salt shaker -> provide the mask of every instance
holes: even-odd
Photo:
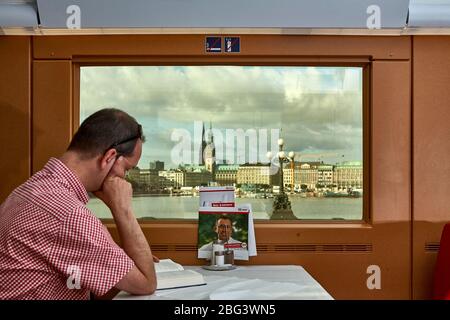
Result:
[[[218,252],[222,252],[222,259],[223,257],[224,245],[221,243],[214,243],[212,247],[212,252],[211,265],[215,265],[217,264],[215,255],[217,251]],[[223,261],[222,264],[224,263]]]
[[[224,251],[215,251],[215,265],[219,266],[223,266],[224,264]]]

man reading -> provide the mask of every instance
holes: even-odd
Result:
[[[86,119],[75,134],[66,152],[59,158],[51,158],[41,171],[37,172],[26,182],[14,190],[0,207],[0,299],[89,299],[90,293],[98,297],[111,298],[121,290],[134,294],[152,294],[156,288],[155,268],[151,250],[131,209],[132,187],[125,179],[126,171],[136,166],[141,155],[144,138],[141,127],[132,116],[117,109],[102,109]],[[101,222],[86,206],[89,199],[88,192],[94,192],[110,209],[118,230],[123,249],[117,246]]]

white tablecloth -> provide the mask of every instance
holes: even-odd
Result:
[[[200,266],[186,266],[183,268],[194,270],[204,275],[205,280],[207,284],[202,286],[156,291],[155,294],[147,296],[136,296],[130,295],[124,292],[120,292],[115,299],[138,299],[152,300],[159,299],[182,300],[333,300],[332,296],[301,266],[289,265],[260,265],[256,266],[237,266],[236,270],[224,271],[210,271],[202,269]]]

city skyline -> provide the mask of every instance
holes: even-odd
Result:
[[[192,168],[166,169],[161,161],[149,164],[154,167],[149,169],[135,168],[129,171],[128,179],[134,183],[135,192],[140,193],[163,194],[169,192],[173,192],[173,188],[190,187],[190,193],[194,188],[211,185],[218,186],[234,186],[246,189],[255,190],[253,186],[263,187],[265,193],[268,192],[267,188],[273,186],[280,186],[281,170],[273,171],[268,164],[252,164],[216,166],[215,170],[208,169],[208,166]],[[283,168],[283,185],[293,190],[308,189],[313,191],[323,188],[330,190],[353,188],[361,189],[363,185],[363,169],[362,162],[346,162],[336,165],[314,162],[297,163],[293,167],[288,165]],[[183,192],[189,192],[185,188]]]
[[[194,123],[199,121],[208,125],[211,120],[214,129],[224,133],[228,130],[253,129],[282,130],[281,135],[285,141],[285,149],[301,155],[300,161],[312,161],[320,159],[325,162],[335,163],[344,160],[362,160],[362,69],[342,67],[249,67],[231,66],[161,67],[148,66],[144,67],[83,67],[81,71],[80,104],[80,120],[103,107],[116,107],[128,112],[142,124],[147,139],[139,167],[153,160],[165,161],[167,167],[178,167],[171,160],[171,152],[178,142],[171,139],[174,130],[184,130],[194,136]],[[274,145],[270,138],[266,141],[268,146]]]
[[[195,164],[189,165],[181,165],[177,167],[166,167],[165,162],[158,159],[155,159],[146,164],[142,163],[145,166],[138,166],[134,167],[143,170],[151,169],[156,170],[150,167],[156,162],[162,163],[164,167],[163,169],[157,171],[177,170],[181,168],[190,169],[188,168],[204,167],[206,168],[205,164],[201,164],[199,165]],[[331,166],[344,165],[349,163],[353,164],[355,163],[359,163],[362,165],[363,162],[360,160],[345,160],[334,163],[329,163],[322,161],[299,161],[295,160],[294,162],[296,167],[305,164],[322,165],[327,166]],[[263,163],[259,162],[255,163],[247,163],[240,164],[234,164],[222,163],[216,164],[217,167],[222,166],[227,166],[234,167],[254,165],[265,165],[269,167],[270,163]],[[284,163],[282,168],[289,168],[291,167],[290,163]]]

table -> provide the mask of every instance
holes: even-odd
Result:
[[[186,266],[183,268],[194,270],[204,275],[206,285],[193,287],[163,290],[157,290],[153,295],[143,296],[134,296],[122,291],[114,298],[121,300],[156,300],[160,299],[181,300],[299,300],[332,300],[333,298],[303,267],[294,265],[255,265],[253,266],[237,266],[236,270],[224,271],[210,271],[203,269],[199,266]]]

